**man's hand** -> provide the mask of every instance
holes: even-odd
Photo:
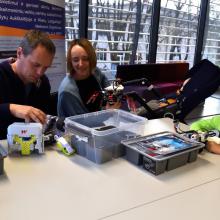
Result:
[[[18,118],[24,119],[26,123],[27,122],[32,122],[30,121],[38,122],[42,124],[44,124],[46,121],[46,114],[40,110],[36,108],[29,106],[24,105],[10,104],[10,111],[12,115]]]

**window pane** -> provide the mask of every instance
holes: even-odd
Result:
[[[139,8],[144,15],[142,18],[141,24],[137,24],[141,26],[140,31],[137,35],[135,35],[137,9],[137,0],[91,0],[89,2],[89,16],[88,33],[88,37],[91,41],[96,49],[98,60],[98,67],[111,79],[115,77],[116,68],[118,64],[124,64],[130,62],[134,42],[138,40],[138,35],[141,42],[138,46],[137,58],[146,60],[147,54],[148,53],[149,23],[151,8],[149,4],[153,0],[147,1],[142,1],[138,0],[140,2],[142,2],[143,6]],[[133,36],[137,36],[136,40]]]
[[[176,61],[185,61],[189,62],[192,67],[193,64],[197,33],[198,20],[200,9],[200,0],[194,1],[196,0],[162,0],[161,3],[160,21],[159,30],[158,41],[157,58],[157,62]]]
[[[148,62],[148,58],[149,46],[151,22],[152,10],[152,4],[153,0],[148,0],[150,1],[145,1],[142,3],[141,16],[141,23],[139,36],[138,43],[138,47],[136,56],[135,63],[146,63]]]
[[[206,38],[204,42],[204,46],[205,46],[203,54],[203,58],[207,58],[215,64],[220,66],[220,4],[219,0],[211,0],[210,3],[210,9],[209,14],[207,31]]]
[[[66,47],[66,52],[68,47],[68,42],[69,42],[74,39],[79,37],[79,0],[65,0],[65,7],[66,25],[65,29]]]

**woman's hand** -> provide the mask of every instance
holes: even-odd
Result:
[[[119,101],[115,102],[112,104],[107,103],[105,108],[108,109],[119,109],[121,107],[121,103],[122,102]]]

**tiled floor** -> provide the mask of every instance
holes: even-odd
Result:
[[[220,88],[217,92],[210,97],[206,99],[204,103],[202,103],[193,110],[185,119],[186,123],[189,124],[201,118],[206,118],[211,117],[211,116],[220,114]]]

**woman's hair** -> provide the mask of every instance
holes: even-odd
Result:
[[[97,62],[96,54],[94,49],[92,45],[87,39],[83,38],[79,39],[76,39],[72,41],[71,41],[70,45],[68,49],[67,56],[67,68],[70,74],[74,74],[74,70],[72,64],[72,62],[71,51],[74,46],[77,45],[81,46],[86,52],[88,56],[90,68],[90,72],[92,73],[95,70]]]

